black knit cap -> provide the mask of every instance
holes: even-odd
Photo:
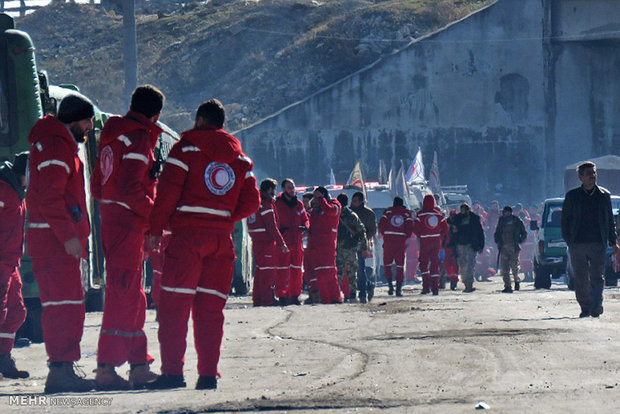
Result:
[[[12,169],[15,173],[21,175],[25,176],[29,157],[29,153],[30,152],[27,151],[16,154],[15,157]]]
[[[61,101],[58,109],[57,116],[58,120],[66,124],[94,117],[94,108],[92,102],[84,96],[75,92],[64,97]]]

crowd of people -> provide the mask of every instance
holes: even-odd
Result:
[[[278,181],[268,178],[257,187],[252,160],[244,154],[240,142],[224,130],[225,108],[214,98],[198,106],[193,128],[183,133],[170,152],[162,168],[153,155],[161,130],[157,123],[165,102],[163,92],[148,84],[134,90],[128,114],[109,118],[101,131],[97,161],[90,186],[86,186],[78,148],[93,127],[94,106],[87,98],[74,92],[61,100],[56,115],[43,116],[30,131],[30,153],[16,154],[14,162],[0,166],[0,344],[0,372],[7,378],[27,378],[30,373],[18,369],[11,355],[15,333],[26,317],[18,268],[26,237],[43,310],[42,325],[49,370],[45,384],[45,393],[99,390],[162,389],[185,387],[184,366],[188,320],[192,313],[199,376],[195,389],[216,389],[224,321],[223,311],[231,287],[235,255],[231,235],[236,221],[246,218],[255,256],[253,299],[254,306],[300,305],[303,285],[308,287],[307,303],[370,302],[375,294],[375,275],[367,272],[366,261],[375,236],[382,240],[384,270],[389,295],[403,296],[406,251],[416,248],[423,294],[439,295],[442,266],[454,291],[460,278],[466,294],[474,291],[477,258],[486,257],[481,267],[491,268],[488,256],[498,252],[505,294],[520,289],[519,251],[528,238],[527,221],[540,218],[534,206],[529,213],[519,205],[500,209],[496,201],[487,212],[478,205],[461,204],[459,211],[440,211],[433,195],[425,195],[421,209],[411,213],[399,196],[378,220],[361,190],[349,198],[344,192],[333,199],[326,188],[320,186],[298,198],[293,179],[283,179],[277,196]],[[618,254],[609,193],[596,185],[596,166],[590,163],[578,167],[582,186],[568,193],[563,207],[562,228],[574,267],[577,296],[584,317],[602,315],[602,264],[608,242]],[[106,268],[106,295],[98,346],[95,380],[87,379],[76,371],[85,317],[84,297],[80,268],[87,256],[90,227],[85,190],[100,202],[101,232]],[[142,263],[150,255],[156,277],[161,374],[152,373],[145,332],[146,298],[142,283]],[[115,370],[126,362],[131,366],[127,380]]]
[[[40,292],[43,334],[49,370],[45,383],[45,393],[84,392],[94,390],[163,389],[185,387],[183,369],[190,310],[192,314],[199,375],[195,389],[216,389],[224,319],[223,311],[232,282],[235,253],[231,235],[235,223],[255,212],[260,204],[252,160],[243,153],[240,141],[223,130],[225,111],[219,100],[211,99],[198,107],[193,128],[185,132],[171,150],[163,167],[155,160],[154,151],[162,131],[157,123],[165,101],[163,93],[151,85],[143,85],[134,90],[128,114],[109,118],[101,131],[97,161],[90,185],[85,187],[84,166],[78,155],[78,145],[84,142],[93,126],[94,106],[87,98],[77,93],[69,94],[61,100],[55,115],[47,115],[36,122],[29,135],[31,149],[0,168],[0,232],[3,242],[0,246],[0,371],[6,378],[27,378],[30,373],[18,369],[11,355],[16,332],[26,316],[18,270],[23,249],[24,228],[33,270]],[[101,234],[106,270],[106,295],[97,353],[97,366],[94,380],[85,378],[75,364],[81,358],[80,343],[84,327],[85,307],[80,267],[87,258],[90,225],[86,202],[86,189],[100,202]],[[142,261],[150,255],[159,273],[158,311],[161,375],[151,372],[150,365],[154,359],[148,352],[144,327],[147,301],[142,283]],[[114,370],[125,363],[131,365],[127,380]]]

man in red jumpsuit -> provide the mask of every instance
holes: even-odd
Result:
[[[198,360],[198,381],[195,389],[213,389],[217,387],[218,366],[224,321],[223,310],[231,287],[235,255],[232,234],[235,222],[249,216],[259,208],[259,194],[252,171],[253,163],[243,152],[241,144],[237,139],[223,130],[225,115],[224,107],[218,100],[212,99],[200,105],[197,111],[194,128],[183,133],[179,142],[174,145],[166,161],[158,186],[158,193],[150,219],[150,231],[149,244],[155,247],[164,229],[169,228],[172,233],[165,255],[159,306],[159,337],[163,374],[154,382],[147,384],[148,389],[163,389],[185,387],[183,368],[190,309],[193,317],[194,339]]]
[[[440,277],[440,259],[439,254],[443,240],[449,229],[447,222],[442,212],[435,208],[435,200],[433,195],[426,195],[423,200],[423,205],[421,210],[417,213],[414,221],[413,230],[420,240],[419,261],[423,284],[421,294],[428,294],[431,290],[433,295],[438,295],[439,291]]]
[[[325,187],[317,187],[313,193],[313,206],[310,213],[310,225],[307,250],[310,254],[311,259],[310,263],[313,275],[316,279],[316,283],[321,301],[326,304],[339,303],[343,302],[337,276],[336,258],[337,232],[341,207],[337,200],[331,198]]]
[[[0,168],[0,240],[3,240],[0,244],[0,372],[6,379],[29,378],[29,373],[17,369],[11,354],[14,344],[15,334],[26,318],[26,310],[21,293],[22,285],[21,278],[18,270],[23,252],[23,233],[26,208],[25,203],[26,171],[28,160],[28,152],[16,154],[14,163],[5,162]]]
[[[303,283],[302,279],[303,251],[302,241],[304,232],[309,226],[309,220],[302,202],[296,196],[295,184],[292,179],[287,178],[281,182],[282,193],[275,200],[275,208],[277,216],[279,229],[290,252],[276,251],[276,276],[275,293],[279,300],[281,305],[293,304],[300,305],[299,296],[302,290]]]
[[[406,242],[411,235],[413,230],[413,220],[410,211],[405,208],[403,199],[400,197],[395,197],[393,203],[393,207],[386,209],[380,220],[378,225],[379,231],[383,238],[383,261],[385,277],[388,283],[388,295],[394,295],[392,265],[395,261],[397,267],[396,274],[396,296],[402,296],[402,287],[404,279],[404,269]]]
[[[147,340],[144,330],[146,306],[146,296],[142,286],[145,234],[148,229],[148,219],[152,209],[159,166],[155,163],[154,150],[162,130],[157,124],[165,99],[163,94],[150,84],[136,88],[132,95],[129,112],[124,116],[114,116],[108,119],[101,133],[96,166],[91,185],[92,193],[100,202],[101,226],[103,247],[106,264],[106,291],[103,318],[98,346],[98,366],[95,380],[98,390],[119,390],[142,387],[145,383],[153,381],[158,377],[148,369],[152,359],[147,352]],[[119,376],[114,370],[128,361],[131,367],[128,381]]]
[[[30,182],[26,197],[28,217],[26,240],[34,274],[40,290],[43,334],[49,363],[49,372],[45,386],[45,393],[64,392],[87,392],[95,386],[93,381],[80,378],[74,373],[74,362],[80,360],[80,341],[82,336],[85,312],[80,266],[82,258],[88,257],[86,250],[90,228],[85,199],[85,187],[82,162],[78,156],[78,143],[86,142],[85,134],[93,128],[94,107],[88,99],[73,92],[61,100],[56,117],[49,115],[37,121],[30,132],[29,141],[32,145],[30,152]]]
[[[253,291],[253,306],[273,306],[275,301],[274,288],[276,281],[275,256],[277,251],[287,252],[288,248],[278,228],[274,206],[274,199],[277,183],[274,179],[267,178],[260,183],[260,193],[261,203],[258,211],[248,217],[247,222],[250,235],[252,239],[252,244],[255,261],[255,269]]]

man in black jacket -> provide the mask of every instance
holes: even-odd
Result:
[[[456,249],[459,271],[461,275],[461,279],[465,286],[464,293],[469,293],[475,290],[473,286],[474,274],[474,268],[476,259],[476,255],[482,251],[484,247],[484,233],[479,216],[472,212],[468,204],[464,203],[460,206],[460,213],[454,216],[451,226],[451,237],[454,237],[454,242]]]
[[[610,194],[607,190],[596,185],[597,172],[595,163],[585,162],[578,166],[577,171],[581,186],[571,190],[566,194],[562,210],[562,236],[567,243],[574,276],[576,297],[581,309],[580,317],[597,317],[603,313],[603,303],[604,270],[607,245],[612,246],[615,254],[618,250]]]
[[[366,235],[370,249],[372,249],[373,239],[377,230],[377,226],[376,215],[373,210],[365,205],[365,198],[363,192],[357,192],[353,194],[351,202],[351,210],[356,213],[362,222],[366,230]],[[367,274],[365,263],[365,252],[358,250],[358,285],[360,302],[366,303],[366,297],[369,302],[374,295],[375,279],[373,273]]]
[[[510,272],[512,272],[515,283],[515,290],[520,290],[520,280],[518,276],[519,266],[519,258],[520,244],[524,242],[527,237],[527,233],[523,222],[520,217],[514,215],[511,206],[505,206],[502,211],[502,215],[499,219],[494,235],[495,244],[497,244],[500,257],[500,268],[504,284],[504,288],[503,293],[513,293],[510,277]]]

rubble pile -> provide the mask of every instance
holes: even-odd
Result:
[[[250,124],[362,68],[383,56],[404,47],[412,40],[437,29],[493,0],[398,0],[386,1],[348,0],[328,1],[306,0],[212,0],[196,2],[166,2],[159,0],[139,0],[136,5],[139,64],[139,83],[151,83],[160,87],[168,98],[163,120],[180,130],[190,127],[192,111],[206,98],[214,96],[226,103],[229,111],[228,128],[234,130]],[[102,5],[56,3],[17,20],[17,27],[30,33],[36,47],[38,68],[47,70],[53,83],[73,83],[96,101],[102,109],[111,112],[124,112],[122,44],[122,11],[109,0]]]

